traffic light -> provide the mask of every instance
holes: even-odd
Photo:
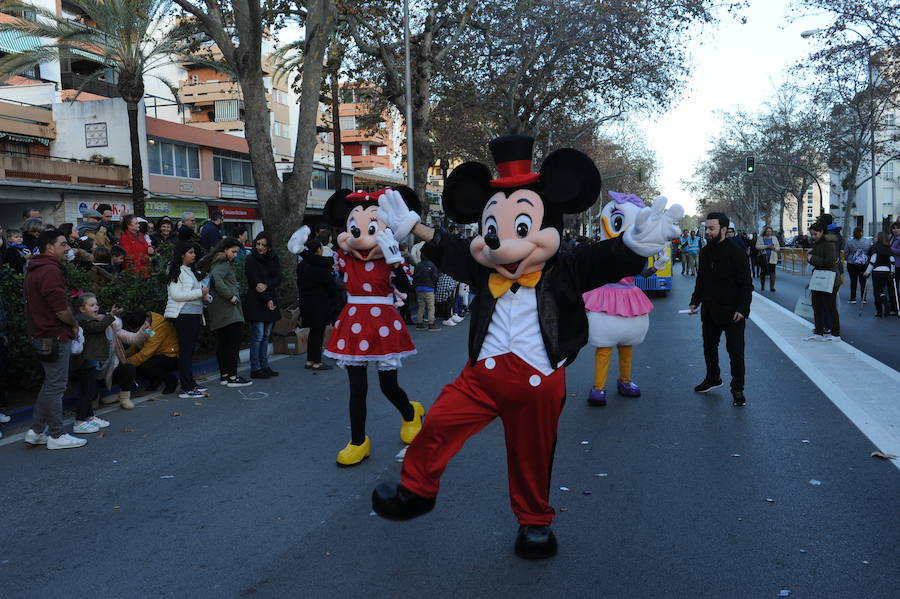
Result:
[[[746,172],[750,173],[754,173],[755,171],[755,159],[753,156],[750,156],[746,157]]]

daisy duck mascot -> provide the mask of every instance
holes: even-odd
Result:
[[[480,223],[480,235],[462,240],[418,223],[418,217],[407,209],[399,195],[389,191],[379,203],[379,218],[400,237],[410,232],[426,242],[422,250],[445,272],[475,291],[468,344],[468,360],[457,379],[445,386],[430,410],[420,433],[407,450],[399,483],[382,483],[373,491],[373,510],[385,519],[406,520],[433,510],[443,471],[466,440],[498,417],[503,421],[507,451],[509,495],[519,526],[514,551],[526,559],[548,558],[557,552],[557,542],[550,526],[555,513],[549,502],[550,476],[559,419],[565,398],[565,368],[588,341],[588,325],[581,293],[640,272],[648,256],[657,253],[676,232],[681,206],[665,211],[664,199],[643,210],[624,235],[570,252],[559,253],[563,215],[582,212],[596,202],[601,188],[600,174],[589,157],[573,149],[560,149],[546,156],[538,172],[532,172],[532,137],[514,135],[495,139],[488,144],[500,175],[494,178],[487,166],[473,161],[457,167],[447,179],[442,201],[446,215],[458,224]]]
[[[628,276],[615,283],[608,284],[584,293],[583,297],[589,325],[589,343],[595,348],[595,369],[594,384],[588,396],[588,405],[605,406],[607,401],[605,389],[613,348],[618,348],[619,363],[618,394],[627,397],[637,397],[641,395],[640,389],[631,379],[633,346],[643,342],[649,326],[649,314],[654,307],[643,291],[634,286],[633,277]],[[601,241],[619,237],[634,224],[647,205],[638,196],[610,191],[611,201],[602,210],[600,215]],[[654,260],[654,266],[659,270],[667,259],[665,249]]]
[[[337,465],[354,466],[371,455],[371,442],[365,432],[366,400],[368,385],[367,365],[372,362],[376,363],[381,391],[402,415],[400,438],[405,443],[411,443],[420,430],[425,409],[421,403],[410,400],[398,383],[398,372],[402,359],[415,354],[416,350],[402,317],[395,306],[395,288],[404,294],[409,292],[409,281],[402,267],[402,256],[394,234],[378,216],[379,199],[390,193],[404,210],[412,214],[421,209],[419,202],[412,189],[402,188],[396,190],[373,192],[341,190],[330,197],[323,210],[333,226],[346,226],[346,231],[337,236],[338,251],[334,255],[335,268],[342,278],[348,301],[336,320],[324,354],[336,360],[338,365],[347,371],[350,389],[349,407],[351,439],[337,455]],[[311,233],[305,225],[296,232],[289,243],[291,249],[302,247]]]

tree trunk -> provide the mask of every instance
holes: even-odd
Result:
[[[141,152],[140,154],[141,144],[138,123],[138,101],[126,100],[131,150],[131,177],[133,212],[136,216],[145,217],[145,199]]]
[[[280,220],[279,227],[288,235],[302,223],[310,191],[310,185],[316,141],[316,125],[319,101],[322,89],[322,74],[326,46],[332,35],[336,24],[336,16],[334,4],[331,0],[311,0],[308,4],[306,24],[306,35],[303,51],[303,61],[299,108],[298,130],[293,169],[291,178],[283,191],[281,199],[282,213],[276,217]]]

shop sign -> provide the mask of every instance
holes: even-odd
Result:
[[[243,221],[258,220],[259,218],[256,208],[252,207],[236,206],[210,206],[209,210],[210,215],[217,210],[222,212],[225,221]]]
[[[196,216],[201,218],[205,217],[207,210],[205,202],[182,200],[169,200],[153,199],[145,201],[145,213],[147,217],[158,217],[165,216],[178,217],[185,212],[193,212]]]
[[[93,203],[80,202],[78,208],[79,216],[83,218],[84,214],[87,210],[97,210],[97,208],[101,203],[105,203],[110,205],[112,209],[112,215],[111,220],[116,221],[121,220],[122,216],[134,212],[130,203],[92,202]]]

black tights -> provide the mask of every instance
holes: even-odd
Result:
[[[360,445],[365,442],[366,400],[368,383],[367,382],[367,366],[347,366],[347,370],[350,387],[350,401],[349,406],[351,429],[351,444]],[[396,370],[378,370],[378,377],[381,390],[388,399],[398,410],[404,420],[411,421],[414,416],[414,408],[410,403],[407,395],[398,383],[398,374]]]

